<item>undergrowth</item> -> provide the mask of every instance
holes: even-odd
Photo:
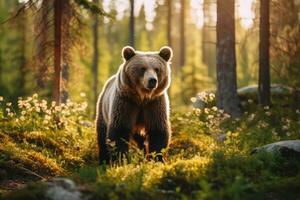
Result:
[[[292,107],[282,107],[280,103],[272,106],[261,108],[250,99],[243,103],[244,112],[241,118],[231,119],[229,115],[218,109],[210,102],[209,106],[202,109],[190,109],[186,112],[173,112],[171,117],[173,134],[172,141],[169,148],[163,152],[165,158],[165,163],[147,161],[143,152],[132,146],[127,159],[121,159],[113,164],[99,167],[95,166],[96,158],[96,151],[94,127],[85,115],[85,103],[78,104],[71,102],[58,106],[44,103],[36,96],[23,100],[25,107],[19,106],[18,112],[12,112],[8,103],[1,101],[3,111],[0,111],[0,141],[0,152],[1,180],[17,177],[21,174],[26,174],[30,177],[43,178],[58,176],[70,176],[89,193],[91,199],[255,199],[295,199],[300,198],[300,160],[292,157],[286,158],[276,154],[260,153],[252,155],[251,151],[256,147],[277,141],[300,138],[300,111]],[[211,101],[213,97],[207,96],[206,100]],[[40,108],[39,112],[35,109],[37,104]],[[43,109],[41,104],[46,105]]]
[[[1,99],[0,106],[0,180],[15,178],[24,178],[35,179],[45,178],[60,175],[68,175],[70,170],[80,167],[92,160],[95,154],[93,150],[95,147],[95,136],[93,132],[93,124],[87,120],[85,112],[87,106],[86,102],[76,103],[69,100],[64,104],[57,106],[54,101],[51,104],[44,100],[39,100],[37,93],[31,97],[24,99],[19,98],[16,110],[11,103]]]

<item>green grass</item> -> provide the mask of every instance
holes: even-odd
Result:
[[[172,113],[172,123],[173,137],[169,149],[163,153],[166,159],[164,163],[158,163],[146,160],[142,152],[133,147],[130,151],[128,159],[123,159],[111,165],[96,167],[96,151],[94,127],[83,125],[87,123],[84,109],[79,109],[82,105],[78,104],[60,109],[69,111],[68,115],[60,114],[53,112],[46,117],[47,110],[55,109],[49,106],[41,112],[29,112],[20,124],[16,122],[22,115],[22,108],[11,117],[6,111],[0,113],[0,152],[1,180],[12,180],[22,177],[27,177],[27,181],[36,181],[42,177],[46,179],[55,176],[69,176],[85,189],[84,190],[91,195],[91,199],[295,199],[300,198],[300,161],[294,158],[285,158],[278,155],[263,153],[251,155],[251,150],[255,147],[280,140],[300,138],[300,113],[297,109],[275,105],[271,108],[260,108],[250,101],[244,105],[245,114],[239,119],[232,120],[228,115],[212,106],[208,108]],[[5,199],[17,199],[21,196],[26,196],[26,190],[39,187],[33,184],[26,188],[10,194],[5,194]],[[30,194],[27,199],[36,198],[43,194],[43,187]],[[218,136],[226,134],[226,141],[220,141]],[[2,102],[4,111],[7,106]],[[45,119],[50,119],[47,123],[43,123]]]

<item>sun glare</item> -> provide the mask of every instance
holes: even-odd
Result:
[[[243,28],[248,29],[252,27],[255,14],[252,7],[254,0],[236,0],[236,14],[239,19],[241,24]],[[155,0],[135,0],[135,9],[134,13],[136,17],[141,13],[139,12],[145,12],[146,26],[147,30],[152,30],[153,26],[152,22],[153,22],[156,16],[156,12],[155,12],[157,1]],[[204,0],[190,0],[190,21],[196,24],[197,28],[201,29],[204,25],[203,4]],[[104,10],[108,12],[110,11],[110,5],[113,3],[116,8],[116,19],[119,20],[123,19],[127,10],[129,9],[130,5],[129,0],[114,0],[116,1],[108,0],[103,0],[103,6]],[[216,21],[216,4],[212,3],[209,9],[210,15],[214,24]],[[157,2],[161,4],[160,0]]]
[[[247,29],[251,28],[251,27],[253,23],[253,19],[255,18],[255,14],[252,8],[253,2],[255,0],[238,0],[237,14],[241,20],[241,24],[243,28]]]
[[[204,24],[203,6],[203,1],[205,0],[191,0],[190,4],[192,12],[191,13],[191,17],[192,21],[196,24],[197,28],[202,28]]]
[[[242,27],[248,30],[252,26],[255,15],[254,10],[253,12],[252,5],[255,0],[237,0],[236,5],[237,3],[237,16],[240,18]],[[152,30],[152,23],[156,15],[155,9],[157,0],[135,0],[135,9],[134,13],[137,17],[141,11],[141,10],[144,5],[145,19],[147,23],[145,26]],[[116,19],[121,21],[125,15],[126,10],[128,10],[130,6],[129,0],[103,0],[103,7],[106,12],[110,12],[110,4],[114,4],[116,11]],[[190,0],[191,14],[190,12],[191,21],[195,23],[198,28],[202,28],[204,23],[203,8],[203,4],[204,0]],[[216,22],[216,5],[212,4],[210,8],[211,15]],[[28,2],[28,0],[19,0],[20,3],[24,3]]]
[[[237,0],[236,5],[236,13],[240,20],[240,22],[243,28],[248,29],[253,25],[253,20],[255,16],[255,14],[252,8],[252,7],[254,0]],[[202,28],[204,24],[205,19],[203,13],[203,0],[192,0],[190,1],[191,11],[191,20],[196,24],[197,28]],[[216,4],[211,4],[209,8],[210,16],[212,18],[212,22],[215,23],[216,21]]]

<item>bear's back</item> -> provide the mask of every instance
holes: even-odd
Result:
[[[116,87],[116,76],[114,75],[108,80],[103,90],[101,98],[102,106],[103,117],[105,122],[108,123],[109,123],[109,116],[112,111],[112,101],[113,101],[115,97]]]

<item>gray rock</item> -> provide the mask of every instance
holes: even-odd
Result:
[[[270,90],[272,95],[284,95],[291,94],[292,92],[292,88],[289,87],[284,85],[276,84],[272,84]],[[238,89],[237,91],[239,96],[256,96],[258,93],[258,85],[249,85],[251,86],[246,86]]]
[[[278,153],[284,156],[289,156],[296,157],[300,158],[300,140],[285,140],[287,141],[282,141],[265,145],[264,146],[255,148],[251,153],[252,154],[262,152],[274,153]]]
[[[222,142],[223,142],[227,139],[227,135],[225,134],[221,134],[217,136],[217,141]]]
[[[93,124],[89,121],[82,121],[81,123],[83,126],[88,128],[93,126]]]
[[[64,178],[55,178],[48,182],[46,182],[47,189],[46,190],[46,196],[45,194],[46,199],[53,200],[81,200],[82,193],[81,195],[81,193],[74,182],[72,180]]]
[[[201,109],[206,107],[206,103],[197,97],[196,101],[194,102],[192,102],[192,104],[193,108],[197,108]]]

